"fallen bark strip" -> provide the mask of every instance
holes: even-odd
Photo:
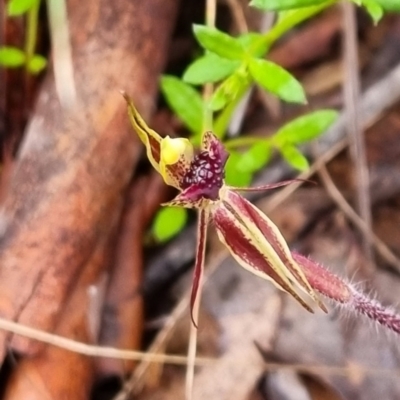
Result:
[[[160,203],[167,200],[164,182],[155,174],[140,178],[131,185],[121,219],[115,252],[112,262],[111,274],[103,308],[102,323],[99,338],[99,345],[123,349],[135,349],[140,348],[142,340],[144,312],[142,294],[142,269],[143,259],[142,254],[143,236],[153,215],[158,208]],[[115,375],[123,377],[132,372],[135,363],[108,358],[97,360],[96,369],[98,377]]]

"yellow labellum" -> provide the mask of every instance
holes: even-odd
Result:
[[[182,138],[171,138],[167,136],[161,140],[161,148],[160,163],[164,163],[166,165],[172,165],[177,163],[181,158],[183,156],[190,159],[193,157],[193,148],[191,144],[188,139]]]

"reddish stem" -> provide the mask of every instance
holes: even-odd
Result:
[[[375,322],[394,332],[400,334],[400,315],[376,301],[359,292],[351,285],[329,271],[318,263],[313,261],[308,258],[297,253],[293,253],[293,257],[302,268],[311,286],[323,295],[353,311],[363,315]]]

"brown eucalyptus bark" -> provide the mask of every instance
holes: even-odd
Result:
[[[142,250],[144,233],[160,203],[167,200],[164,182],[160,178],[159,174],[155,173],[149,177],[143,177],[132,186],[127,197],[127,202],[122,216],[115,256],[112,263],[113,263],[110,281],[104,305],[104,310],[99,342],[101,345],[125,349],[133,349],[141,347],[143,318],[143,303],[141,290],[142,276]],[[112,375],[125,376],[132,372],[135,364],[133,361],[110,359],[99,359],[97,363],[97,370],[99,377]]]
[[[53,346],[46,346],[43,351],[31,357],[22,358],[15,368],[8,382],[4,400],[11,400],[24,399],[29,400],[54,399],[84,400],[89,398],[94,378],[94,359],[89,357]],[[56,334],[81,342],[90,343],[96,342],[99,324],[98,305],[95,298],[88,294],[97,289],[101,292],[101,288],[104,284],[104,270],[110,259],[110,238],[114,235],[116,226],[110,228],[110,234],[105,236],[103,241],[99,242],[90,261],[86,263],[72,294],[63,308],[59,323],[55,330]]]
[[[163,67],[178,0],[116,0],[111,2],[104,0],[71,1],[67,3],[73,53],[74,75],[77,91],[77,99],[74,108],[63,109],[58,99],[52,72],[47,76],[40,92],[36,108],[25,135],[1,212],[0,225],[0,316],[46,331],[53,331],[60,320],[64,306],[74,291],[74,286],[98,245],[107,235],[109,228],[119,218],[127,185],[141,148],[131,131],[126,114],[126,105],[118,90],[123,89],[132,95],[141,111],[148,116],[152,107],[158,83],[157,78]],[[36,354],[39,343],[0,332],[0,348],[4,349],[5,341],[9,340],[13,349],[23,353]]]

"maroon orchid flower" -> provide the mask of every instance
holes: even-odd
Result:
[[[240,188],[227,186],[224,181],[224,169],[229,155],[223,145],[211,131],[203,133],[200,148],[196,153],[187,139],[179,138],[162,137],[148,127],[135,108],[130,98],[125,95],[128,104],[129,116],[133,126],[146,148],[148,157],[152,165],[162,176],[165,182],[179,190],[179,194],[166,205],[198,209],[198,240],[190,304],[193,325],[190,334],[186,380],[186,399],[191,400],[194,375],[194,361],[196,356],[197,326],[199,299],[198,295],[203,274],[207,229],[209,223],[213,223],[220,239],[240,265],[257,276],[269,280],[282,290],[290,294],[306,309],[312,312],[309,302],[313,302],[326,311],[316,292],[356,313],[364,316],[400,335],[400,315],[361,293],[352,285],[333,274],[319,264],[297,253],[292,253],[279,230],[269,218],[237,192],[244,191],[259,191],[284,186],[292,181],[250,188]]]
[[[198,226],[198,242],[191,298],[191,313],[193,324],[198,326],[193,311],[203,273],[207,226],[212,221],[220,239],[240,265],[257,276],[271,281],[280,289],[292,295],[303,307],[312,312],[308,300],[318,304],[320,308],[326,311],[299,264],[292,255],[284,238],[272,221],[253,205],[239,194],[240,191],[260,191],[286,185],[291,181],[251,188],[239,188],[227,186],[224,181],[224,168],[229,155],[223,145],[211,131],[203,133],[200,150],[196,153],[188,139],[161,137],[147,126],[135,108],[130,98],[125,96],[128,103],[130,120],[134,128],[147,149],[147,155],[152,165],[162,176],[166,183],[178,189],[180,193],[166,205],[197,209],[199,213]]]
[[[400,335],[400,315],[360,292],[351,284],[333,274],[321,265],[297,253],[291,253],[284,238],[272,221],[237,192],[244,191],[261,191],[286,185],[293,181],[284,181],[279,183],[251,188],[239,188],[227,186],[224,181],[224,167],[229,156],[223,145],[212,132],[204,132],[200,149],[196,154],[188,139],[179,138],[161,137],[147,126],[135,108],[131,99],[124,94],[128,104],[129,116],[133,126],[146,148],[148,157],[154,168],[160,173],[167,184],[176,187],[180,192],[168,205],[197,209],[199,213],[198,228],[198,242],[191,298],[191,313],[193,324],[197,326],[197,313],[193,314],[203,273],[207,228],[210,221],[214,224],[219,237],[239,264],[257,276],[271,281],[280,289],[292,295],[303,307],[312,312],[308,301],[312,301],[325,311],[326,309],[317,296],[316,291],[333,301],[356,313],[362,315]]]

